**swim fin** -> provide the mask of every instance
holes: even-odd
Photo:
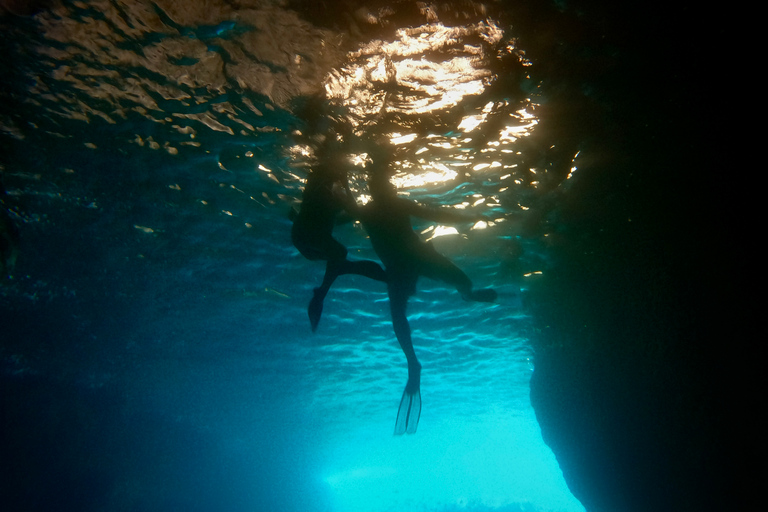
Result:
[[[310,302],[308,308],[308,314],[310,321],[312,332],[315,332],[318,326],[323,309],[323,304],[324,294],[319,293],[321,290],[315,287],[313,297]]]
[[[421,408],[421,396],[418,388],[413,392],[408,392],[408,386],[406,386],[400,404],[394,432],[395,435],[401,435],[405,433],[412,434],[416,432],[420,416]]]

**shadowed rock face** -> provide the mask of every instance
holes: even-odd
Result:
[[[706,35],[685,21],[692,14],[683,8],[666,7],[663,16],[624,11],[621,7],[607,8],[588,2],[571,4],[586,13],[582,18],[530,10],[531,21],[525,27],[540,26],[565,35],[581,34],[581,48],[615,48],[620,55],[594,83],[613,98],[610,118],[622,135],[609,143],[614,162],[591,166],[589,178],[578,183],[580,197],[592,200],[558,205],[559,239],[550,247],[554,270],[531,291],[529,305],[536,321],[536,367],[531,384],[531,397],[545,440],[555,453],[571,490],[590,512],[667,510],[672,511],[744,510],[760,486],[760,463],[765,453],[765,423],[754,415],[760,386],[755,319],[748,275],[758,269],[753,243],[730,230],[746,221],[733,198],[749,203],[737,182],[715,184],[712,180],[737,163],[724,150],[733,142],[727,134],[712,147],[703,131],[712,120],[701,108],[718,95],[716,87],[701,70],[711,60],[725,57],[723,49],[704,57],[695,47]],[[562,77],[575,65],[555,56],[549,66],[562,66]],[[533,61],[548,45],[527,47]],[[676,59],[660,61],[654,55],[675,55]],[[733,276],[731,268],[744,268],[742,276]],[[735,355],[737,364],[731,364],[724,352]]]

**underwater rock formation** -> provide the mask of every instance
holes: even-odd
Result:
[[[587,1],[569,5],[589,14],[583,16],[527,11],[531,19],[523,26],[536,26],[579,40],[575,43],[595,54],[610,47],[617,57],[599,78],[591,77],[591,85],[603,94],[623,99],[609,102],[615,109],[603,119],[619,137],[610,142],[613,160],[593,163],[570,194],[581,201],[557,206],[558,234],[551,250],[555,270],[531,289],[528,304],[536,322],[536,368],[531,381],[531,398],[546,442],[554,451],[570,489],[590,512],[743,510],[760,487],[760,463],[765,453],[765,423],[754,416],[755,407],[760,403],[754,322],[756,315],[748,277],[757,267],[754,245],[731,229],[750,221],[734,203],[749,204],[738,178],[727,182],[716,177],[736,163],[725,151],[732,141],[726,133],[713,146],[704,128],[713,121],[705,110],[719,98],[713,83],[701,73],[708,61],[724,57],[725,48],[703,55],[694,48],[705,36],[697,27],[684,23],[690,14],[686,9],[667,8],[663,17],[626,11],[594,5]],[[550,66],[579,66],[560,55]],[[546,46],[526,45],[533,60]]]

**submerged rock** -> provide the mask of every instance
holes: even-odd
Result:
[[[691,43],[703,37],[698,28],[683,23],[689,14],[685,9],[666,8],[663,19],[577,1],[573,14],[529,13],[535,27],[537,15],[559,34],[579,34],[580,54],[613,53],[616,57],[599,78],[572,73],[567,79],[583,79],[601,98],[591,105],[603,109],[605,133],[622,134],[615,138],[595,137],[591,150],[602,157],[589,162],[567,196],[552,212],[558,219],[556,244],[551,245],[552,270],[532,288],[527,303],[538,325],[535,334],[536,366],[531,383],[531,397],[545,440],[555,453],[569,487],[589,512],[744,510],[761,485],[765,421],[756,419],[760,387],[754,307],[748,275],[755,275],[758,250],[732,227],[745,225],[749,216],[733,203],[747,204],[737,177],[727,183],[716,176],[736,164],[726,150],[732,142],[726,134],[713,147],[704,132],[712,120],[705,109],[717,96],[713,83],[699,74],[704,64],[724,55],[722,47],[707,56],[691,51]],[[555,56],[549,66],[567,68],[578,65]],[[584,126],[585,133],[598,133],[593,127]],[[528,51],[535,63],[537,48]]]

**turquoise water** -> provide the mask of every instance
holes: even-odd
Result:
[[[9,395],[9,456],[19,465],[6,492],[25,510],[41,510],[62,500],[77,510],[142,510],[427,511],[471,510],[584,511],[568,490],[554,456],[544,443],[527,392],[536,357],[530,344],[531,324],[523,305],[527,287],[546,272],[550,226],[526,226],[527,210],[568,191],[569,180],[578,175],[579,149],[563,136],[538,131],[547,94],[508,26],[473,7],[468,15],[378,11],[378,24],[343,27],[294,6],[191,2],[183,10],[171,2],[67,2],[29,18],[3,17],[7,86],[2,114],[4,211],[19,231],[18,257],[0,291],[3,330],[0,357]],[[402,148],[396,181],[404,198],[485,214],[489,223],[448,228],[419,222],[415,229],[470,275],[477,287],[494,287],[500,294],[496,304],[466,303],[444,284],[422,280],[408,311],[422,371],[423,410],[417,434],[400,437],[391,435],[406,374],[405,359],[391,331],[385,286],[359,277],[342,276],[329,294],[318,333],[312,334],[305,309],[324,266],[304,259],[291,244],[289,210],[299,205],[314,148],[299,100],[319,92],[354,124],[356,132],[382,131]],[[376,258],[361,226],[347,223],[335,232],[354,258]],[[396,58],[399,93],[384,93],[385,53]],[[361,201],[366,196],[365,169],[359,166],[350,183]]]

